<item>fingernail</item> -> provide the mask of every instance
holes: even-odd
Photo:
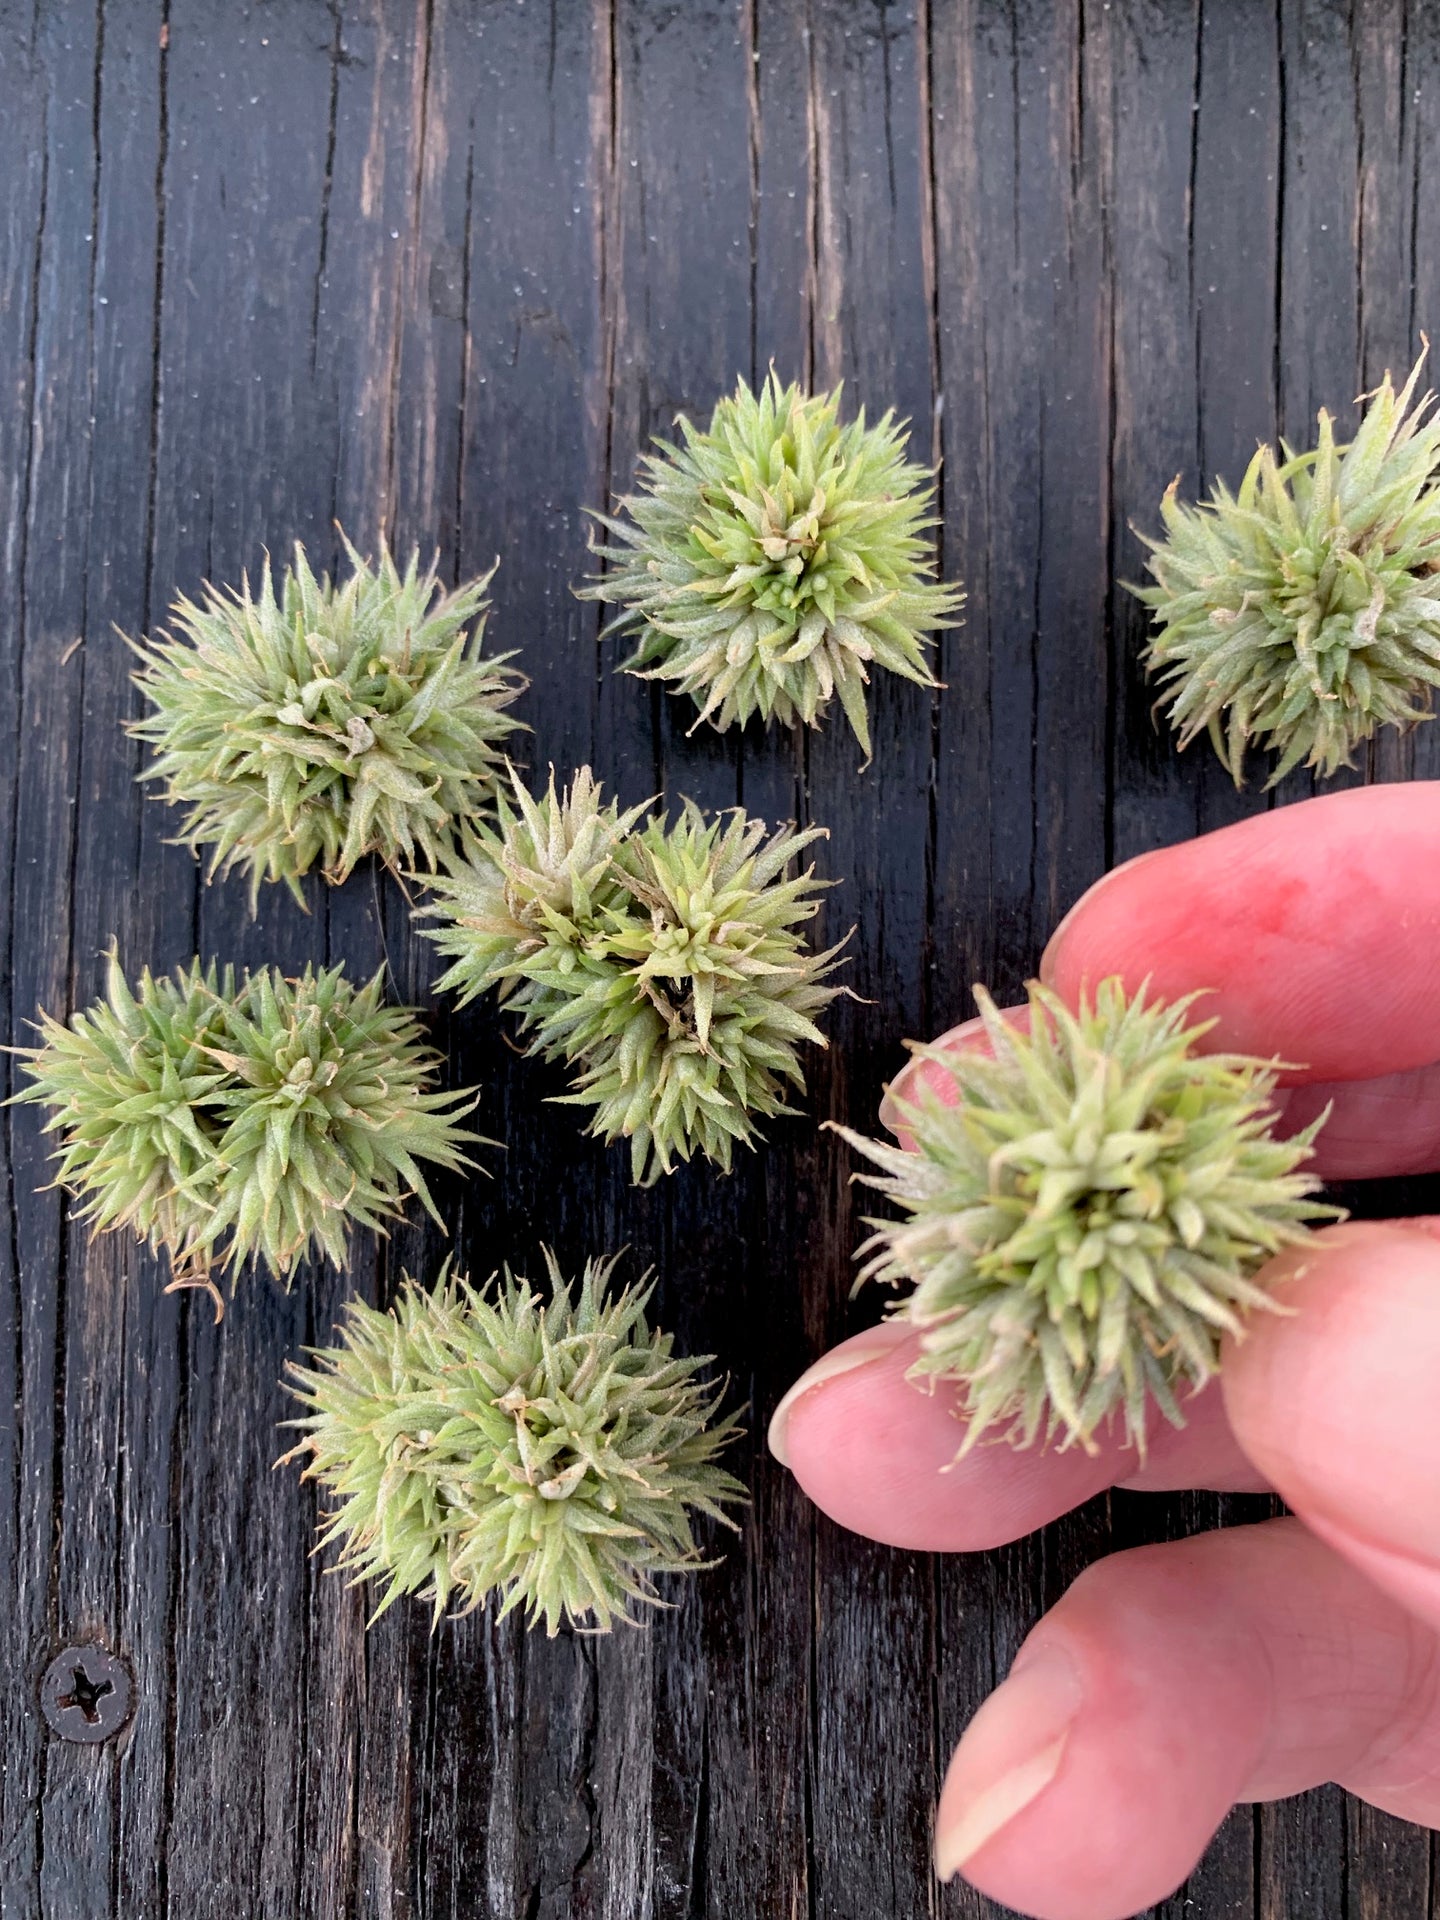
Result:
[[[909,1330],[899,1321],[881,1324],[821,1357],[789,1389],[778,1404],[770,1421],[767,1437],[769,1449],[780,1464],[788,1468],[787,1433],[790,1415],[798,1400],[831,1380],[885,1357],[908,1336]]]
[[[1041,956],[1038,977],[1046,984],[1052,984],[1055,957],[1064,934],[1081,908],[1090,904],[1098,893],[1121,875],[1156,857],[1163,849],[1153,849],[1128,859],[1105,873],[1075,901],[1054,930]]]
[[[1052,1644],[1027,1657],[1022,1653],[1012,1673],[976,1714],[953,1759],[937,1817],[934,1856],[937,1877],[950,1880],[1052,1784],[1059,1770],[1083,1698],[1078,1671],[1066,1650]]]

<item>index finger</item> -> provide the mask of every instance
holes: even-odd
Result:
[[[1347,790],[1289,806],[1146,855],[1115,870],[1083,896],[1055,933],[1041,963],[1041,977],[1071,1005],[1108,976],[1119,975],[1132,992],[1148,977],[1153,995],[1169,1001],[1200,988],[1212,989],[1195,1014],[1218,1022],[1206,1046],[1283,1058],[1303,1068],[1293,1079],[1352,1080],[1403,1072],[1440,1060],[1440,999],[1436,960],[1440,950],[1440,781]]]

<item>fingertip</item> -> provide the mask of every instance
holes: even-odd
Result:
[[[901,1343],[911,1339],[908,1331],[899,1321],[887,1320],[851,1338],[825,1353],[798,1378],[782,1397],[772,1414],[767,1433],[768,1449],[781,1465],[792,1470],[790,1426],[798,1407],[827,1383],[867,1365],[889,1354]]]
[[[1099,877],[1070,907],[1052,933],[1042,954],[1037,974],[1043,984],[1054,987],[1071,938],[1079,927],[1095,912],[1097,902],[1105,892],[1163,853],[1166,849],[1152,849],[1122,862]]]
[[[1123,1920],[1169,1895],[1186,1877],[1233,1803],[1280,1798],[1333,1779],[1402,1817],[1425,1820],[1433,1809],[1433,1739],[1429,1738],[1424,1676],[1434,1640],[1296,1519],[1282,1519],[1118,1554],[1090,1566],[1036,1630],[1006,1681],[975,1716],[953,1759],[937,1819],[937,1866],[961,1871],[982,1892],[1035,1920]],[[1043,1678],[1026,1681],[1030,1647],[1043,1647]]]
[[[914,1105],[923,1093],[931,1093],[946,1106],[958,1105],[959,1089],[942,1056],[961,1052],[994,1053],[985,1021],[977,1016],[941,1033],[935,1040],[922,1045],[914,1043],[913,1055],[884,1091],[879,1112],[880,1123],[895,1136],[905,1150],[914,1150],[914,1137],[905,1123],[905,1107]],[[1011,1007],[998,1010],[1003,1021],[1023,1032],[1028,1029],[1029,1007]]]
[[[937,1812],[936,1871],[957,1870],[982,1893],[1038,1920],[1121,1920],[1168,1895],[1193,1865],[1243,1783],[1257,1736],[1258,1711],[1244,1707],[1247,1674],[1216,1676],[1203,1624],[1194,1647],[1185,1643],[1199,1607],[1184,1544],[1115,1556],[1085,1573],[1021,1650],[1011,1674],[975,1715],[953,1757]],[[1190,1711],[1198,1693],[1205,1711]]]
[[[979,1707],[949,1765],[937,1810],[934,1855],[937,1877],[946,1881],[965,1871],[1052,1783],[1061,1769],[1070,1732],[1083,1704],[1083,1689],[1075,1662],[1064,1643],[1040,1644],[1028,1641],[1004,1683]]]
[[[888,1545],[922,1551],[978,1551],[1018,1538],[1080,1504],[1115,1481],[1119,1448],[1089,1456],[1077,1448],[1062,1452],[1041,1447],[1020,1450],[1001,1439],[983,1442],[960,1458],[965,1429],[958,1391],[949,1383],[909,1377],[920,1350],[918,1336],[901,1321],[870,1331],[889,1338],[865,1345],[852,1361],[847,1342],[800,1380],[782,1405],[778,1452],[809,1498],[838,1525]]]
[[[1216,993],[1206,1012],[1217,1021],[1207,1045],[1293,1061],[1312,1079],[1345,1081],[1407,1071],[1440,1059],[1440,1001],[1433,991],[1433,956],[1440,933],[1440,870],[1433,855],[1440,832],[1440,781],[1345,790],[1242,821],[1127,863],[1093,886],[1062,921],[1042,961],[1042,975],[1071,1005],[1106,978],[1119,975],[1132,990],[1148,977],[1155,997],[1169,1001],[1204,987]]]
[[[932,1057],[973,1044],[976,1029],[983,1035],[983,1024],[978,1019],[966,1022],[946,1032],[922,1049],[917,1047],[905,1065],[884,1090],[879,1110],[880,1124],[895,1137],[908,1152],[914,1149],[914,1139],[905,1123],[905,1109],[913,1104],[927,1090],[947,1106],[957,1104],[958,1094],[953,1075],[946,1070],[943,1061]]]
[[[1239,1444],[1298,1514],[1404,1604],[1440,1624],[1440,1501],[1435,1500],[1435,1460],[1440,1450],[1440,1248],[1432,1224],[1353,1223],[1328,1229],[1272,1262],[1261,1279],[1292,1312],[1253,1320],[1245,1337],[1226,1348],[1221,1376],[1225,1406]],[[1410,1569],[1403,1581],[1386,1578],[1385,1567]]]

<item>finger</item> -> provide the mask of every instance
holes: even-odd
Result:
[[[906,1377],[918,1353],[918,1337],[894,1320],[849,1340],[823,1357],[786,1395],[770,1424],[770,1449],[789,1467],[808,1496],[838,1524],[886,1544],[919,1550],[975,1551],[1020,1537],[1117,1483],[1148,1490],[1198,1486],[1235,1491],[1265,1491],[1266,1484],[1238,1447],[1229,1429],[1220,1395],[1211,1389],[1186,1402],[1187,1426],[1178,1432],[1159,1419],[1146,1464],[1114,1434],[1102,1436],[1098,1455],[1038,1447],[1021,1450],[996,1440],[956,1459],[966,1429],[953,1387],[918,1385]]]
[[[1288,1138],[1328,1112],[1309,1166],[1319,1180],[1347,1180],[1440,1171],[1440,1063],[1371,1080],[1310,1083],[1276,1089],[1277,1131]],[[921,1054],[909,1061],[885,1091],[879,1119],[907,1149],[915,1143],[900,1117],[904,1105],[915,1100],[923,1085],[948,1105],[956,1100],[955,1080],[929,1055],[954,1050],[990,1050],[983,1022],[974,1018],[942,1034]],[[1004,1008],[1002,1017],[1021,1028],[1028,1026],[1028,1008]]]
[[[1084,896],[1057,930],[1042,961],[1041,974],[1071,1004],[1107,976],[1120,974],[1132,990],[1148,977],[1155,995],[1168,1000],[1200,988],[1215,989],[1204,1010],[1218,1021],[1210,1045],[1280,1057],[1304,1066],[1310,1079],[1354,1080],[1404,1072],[1440,1060],[1440,996],[1434,992],[1434,958],[1440,931],[1440,781],[1344,791],[1275,811],[1148,855],[1114,871]]]
[[[971,1051],[990,1056],[994,1052],[983,1021],[976,1016],[943,1033],[922,1052],[915,1053],[885,1089],[878,1114],[881,1122],[908,1151],[914,1149],[914,1140],[901,1118],[903,1106],[914,1103],[923,1089],[932,1092],[946,1105],[954,1105],[958,1096],[955,1082],[942,1063],[929,1056],[937,1052]],[[1021,1032],[1029,1030],[1029,1007],[1001,1008],[1001,1018]]]
[[[1427,1225],[1367,1224],[1328,1230],[1307,1248],[1292,1250],[1267,1268],[1296,1312],[1252,1323],[1250,1337],[1225,1353],[1221,1381],[1225,1403],[1237,1440],[1298,1515],[1374,1582],[1440,1629],[1440,1277],[1440,1221]]]
[[[1440,1063],[1369,1080],[1305,1084],[1276,1090],[1280,1118],[1277,1131],[1287,1136],[1302,1130],[1328,1110],[1310,1167],[1320,1179],[1352,1180],[1440,1171]]]
[[[1120,1920],[1167,1896],[1189,1873],[1233,1802],[1280,1797],[1334,1779],[1390,1811],[1423,1823],[1440,1819],[1440,1647],[1435,1636],[1292,1519],[1116,1555],[1087,1570],[1026,1642],[1010,1677],[980,1709],[951,1761],[936,1821],[936,1865],[943,1878],[960,1872],[987,1895],[1038,1920]]]

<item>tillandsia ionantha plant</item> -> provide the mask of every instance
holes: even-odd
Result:
[[[745,1499],[743,1485],[716,1462],[738,1431],[736,1413],[716,1418],[724,1389],[697,1378],[709,1358],[679,1359],[669,1336],[647,1325],[647,1282],[606,1297],[614,1259],[589,1261],[575,1292],[547,1250],[548,1297],[507,1270],[480,1289],[444,1270],[433,1293],[407,1280],[391,1313],[349,1301],[336,1346],[313,1353],[314,1367],[291,1366],[289,1384],[308,1411],[292,1423],[304,1436],[286,1460],[300,1457],[334,1503],[324,1523],[323,1543],[344,1542],[340,1564],[357,1579],[385,1581],[376,1618],[400,1595],[422,1592],[433,1601],[436,1623],[454,1598],[466,1611],[500,1594],[499,1618],[518,1608],[553,1635],[563,1621],[605,1632],[635,1604],[662,1605],[654,1579],[705,1567],[692,1530],[697,1514],[734,1526],[724,1509]]]
[[[427,931],[451,964],[439,983],[468,1001],[489,987],[518,1015],[531,1051],[575,1067],[567,1102],[594,1109],[589,1131],[607,1141],[629,1139],[635,1181],[647,1184],[698,1151],[728,1171],[734,1144],[753,1141],[756,1119],[792,1112],[787,1091],[804,1087],[798,1044],[826,1044],[815,1019],[841,989],[825,984],[844,942],[819,953],[807,947],[801,928],[817,913],[823,883],[796,860],[824,829],[776,831],[738,809],[710,821],[690,802],[675,820],[606,802],[589,768],[582,768],[566,791],[533,799],[512,769],[510,792],[498,796],[496,822],[476,824],[468,852],[430,882],[435,897],[420,910],[441,922]]]
[[[1311,1198],[1317,1184],[1305,1171],[1321,1121],[1286,1141],[1272,1137],[1269,1102],[1279,1064],[1243,1055],[1195,1051],[1213,1023],[1188,1023],[1195,995],[1166,1005],[1109,979],[1074,1013],[1038,982],[1030,984],[1028,1026],[1005,1020],[982,988],[975,991],[992,1052],[921,1049],[933,1072],[949,1077],[953,1105],[927,1084],[900,1108],[914,1151],[839,1130],[883,1171],[862,1177],[899,1206],[903,1219],[872,1219],[860,1277],[914,1288],[895,1310],[922,1332],[916,1375],[956,1381],[966,1390],[966,1450],[997,1424],[1020,1446],[1055,1436],[1094,1451],[1096,1431],[1120,1412],[1128,1439],[1144,1452],[1148,1399],[1181,1425],[1180,1392],[1204,1384],[1217,1370],[1222,1335],[1240,1333],[1247,1311],[1277,1306],[1253,1276],[1271,1254],[1306,1240],[1311,1222],[1340,1216]]]
[[[926,686],[936,685],[926,658],[927,634],[953,625],[964,594],[935,580],[933,472],[906,460],[907,434],[891,413],[867,427],[863,411],[847,424],[839,422],[840,390],[809,397],[797,386],[782,387],[773,370],[757,395],[740,379],[734,396],[720,400],[705,431],[680,415],[681,445],[664,442],[643,458],[640,490],[619,502],[626,518],[595,517],[611,538],[592,549],[608,567],[580,592],[621,609],[603,631],[631,633],[638,642],[624,669],[694,698],[703,720],[722,730],[758,715],[768,722],[817,724],[837,696],[868,760],[872,753],[864,692],[872,663]]]
[[[506,711],[527,683],[507,664],[513,654],[481,655],[490,574],[445,593],[433,566],[422,574],[413,555],[403,576],[386,550],[374,568],[345,540],[352,572],[342,585],[315,575],[299,543],[277,589],[268,560],[256,596],[246,578],[238,592],[206,586],[198,604],[181,597],[173,608],[174,633],[135,648],[143,664],[135,679],[152,709],[129,729],[156,750],[142,777],[160,783],[167,800],[187,808],[180,843],[209,851],[210,874],[238,868],[250,876],[252,908],[262,882],[284,880],[304,905],[300,879],[317,865],[337,884],[372,852],[390,867],[437,865],[461,821],[490,801],[504,740],[521,724]]]
[[[1217,481],[1210,500],[1194,508],[1179,503],[1173,482],[1161,506],[1165,538],[1148,542],[1154,586],[1132,589],[1153,614],[1155,627],[1146,658],[1182,747],[1205,730],[1238,785],[1248,741],[1278,755],[1269,785],[1301,763],[1332,776],[1380,726],[1403,726],[1428,716],[1440,671],[1440,416],[1429,411],[1433,396],[1416,397],[1419,362],[1397,395],[1388,375],[1373,395],[1353,443],[1337,445],[1330,414],[1320,411],[1318,446],[1306,452],[1260,447],[1236,495]]]
[[[471,1165],[463,1147],[484,1142],[459,1123],[476,1105],[472,1093],[432,1090],[439,1057],[424,1041],[418,1014],[383,1002],[383,970],[357,989],[338,966],[287,979],[270,967],[244,976],[195,962],[159,979],[146,970],[133,991],[112,951],[105,998],[65,1023],[41,1013],[41,1046],[21,1051],[31,1084],[13,1097],[54,1109],[46,1130],[59,1135],[57,1182],[76,1195],[95,1230],[125,1227],[170,1258],[175,1284],[208,1286],[220,1307],[211,1268],[237,1270],[252,1257],[283,1279],[307,1255],[322,1254],[343,1268],[352,1225],[383,1230],[413,1192],[439,1222],[420,1161],[451,1170]]]

